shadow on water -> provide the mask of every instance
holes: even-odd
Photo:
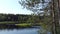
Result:
[[[11,29],[11,30],[15,29],[19,30],[18,29],[30,28],[36,28],[40,29],[41,28],[37,26],[35,27],[36,26],[28,27],[21,27],[11,24],[0,24],[0,30],[2,30],[7,29],[7,30]]]
[[[28,27],[21,27],[11,24],[0,24],[0,33],[2,34],[3,32],[3,34],[7,33],[5,34],[9,33],[7,34],[14,34],[12,33],[17,34],[15,33],[19,34],[36,34],[41,33],[37,31],[41,29],[41,27],[40,26],[36,26]],[[4,32],[4,30],[5,30],[5,31]],[[17,33],[17,31],[18,31],[18,32]],[[23,33],[23,32],[24,32],[25,33]],[[49,34],[49,33],[48,32],[48,34]],[[1,33],[1,32],[2,32],[2,33]]]
[[[0,24],[0,34],[38,34],[37,30],[38,32],[38,28],[34,27],[26,27],[28,28],[24,27],[19,27],[15,25],[5,24]]]

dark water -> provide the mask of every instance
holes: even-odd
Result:
[[[0,25],[0,34],[37,34],[41,32],[37,32],[42,29],[40,26],[35,26],[24,28],[26,27],[21,28],[23,27],[19,27],[14,25]],[[47,34],[50,34],[50,32],[47,32]]]
[[[1,25],[0,23],[0,34],[38,34],[38,29],[39,31],[40,27],[34,27],[36,26],[28,28],[24,28],[18,27],[14,25]]]
[[[9,29],[4,29],[0,30],[0,34],[38,34],[38,32],[39,28],[26,28],[22,29],[11,29],[13,30]]]

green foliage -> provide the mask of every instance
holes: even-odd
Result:
[[[27,23],[23,23],[21,24],[15,24],[16,26],[23,27],[32,27],[32,25]]]
[[[42,28],[43,29],[41,29],[37,32],[40,34],[47,34],[47,30]]]
[[[32,12],[34,12],[34,14],[37,14],[39,16],[42,14],[42,16],[44,16],[44,18],[41,20],[40,21],[43,21],[43,23],[49,23],[52,20],[50,18],[46,18],[46,15],[48,17],[48,16],[51,16],[49,15],[51,13],[49,11],[51,4],[50,2],[52,1],[45,1],[45,0],[24,0],[24,1],[19,1],[20,4],[22,5],[23,7],[26,7],[28,10],[32,10]],[[30,17],[29,20],[32,20]],[[47,4],[44,3],[47,2]],[[41,11],[43,11],[42,13]],[[37,21],[39,21],[39,19]],[[43,5],[41,6],[41,5]],[[40,8],[40,7],[42,7]],[[24,2],[24,3],[23,2]],[[49,3],[50,3],[50,4]],[[49,6],[50,5],[50,6]],[[34,17],[35,18],[35,17]],[[38,17],[37,17],[38,18]],[[33,19],[34,20],[34,19]]]
[[[4,22],[0,22],[0,24],[15,24],[17,22],[11,21],[2,21]]]
[[[51,14],[51,6],[53,5],[51,4],[52,1],[51,0],[47,1],[46,0],[25,0],[25,1],[19,1],[20,4],[22,5],[23,7],[27,8],[28,10],[30,10],[35,13],[33,13],[39,16],[41,15],[44,17],[42,19],[40,19],[40,22],[39,22],[42,27],[42,28],[44,28],[44,29],[42,29],[43,31],[39,33],[48,34],[46,33],[46,30],[51,31],[51,25],[52,25],[52,16],[51,16],[52,14]],[[29,21],[32,21],[31,18],[29,18]],[[41,11],[43,11],[42,13]],[[46,30],[44,30],[45,28]],[[47,2],[45,3],[45,2]],[[46,4],[47,3],[47,4]],[[34,17],[35,18],[35,17]],[[37,18],[36,18],[37,19]],[[34,20],[34,19],[33,19]],[[39,20],[38,20],[39,21]]]

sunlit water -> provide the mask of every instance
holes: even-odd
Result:
[[[11,29],[13,30],[9,29],[0,30],[0,34],[38,34],[38,32],[39,28],[26,28],[22,29]]]

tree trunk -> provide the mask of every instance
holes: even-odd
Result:
[[[59,25],[60,23],[60,0],[58,0],[58,4],[59,12]]]
[[[58,7],[58,0],[53,0],[52,12],[53,14],[52,13],[53,18],[52,27],[52,34],[59,34],[57,32],[57,28],[59,25],[58,13],[59,12]]]

